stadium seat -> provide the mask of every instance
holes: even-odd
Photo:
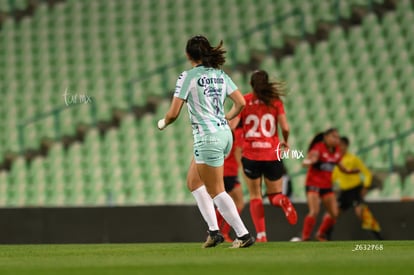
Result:
[[[382,195],[387,198],[391,199],[395,199],[399,200],[401,197],[401,189],[402,185],[401,182],[400,175],[396,173],[392,173],[388,175],[388,176],[385,180],[384,185],[383,183]]]
[[[367,202],[377,201],[381,201],[383,198],[381,194],[381,192],[377,187],[376,189],[370,190],[367,194],[365,198]]]

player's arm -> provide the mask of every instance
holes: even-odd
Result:
[[[319,152],[315,150],[311,150],[313,151],[310,151],[307,157],[303,160],[302,165],[304,167],[309,167],[316,163],[318,161],[319,157]]]
[[[277,116],[278,123],[281,129],[282,133],[283,141],[280,142],[280,145],[285,147],[285,149],[287,149],[289,148],[288,143],[289,133],[290,131],[288,122],[285,114],[281,114]]]
[[[236,129],[238,124],[239,124],[240,120],[240,116],[236,116],[236,117],[229,121],[229,125],[232,130]]]
[[[229,121],[233,119],[242,111],[246,104],[246,102],[242,94],[239,90],[234,90],[236,91],[232,92],[229,96],[233,102],[233,105],[229,112],[225,115],[225,118]]]
[[[360,170],[358,169],[349,169],[344,166],[340,161],[337,165],[341,172],[342,172],[346,174],[356,174],[360,173]]]
[[[162,130],[170,124],[174,122],[178,117],[181,111],[182,107],[184,103],[184,100],[180,98],[174,96],[171,104],[169,109],[164,118],[159,121],[158,123],[158,127],[161,131]]]
[[[363,188],[361,191],[361,195],[364,197],[372,183],[372,173],[358,157],[356,157],[356,160],[357,166],[360,170],[364,177]]]

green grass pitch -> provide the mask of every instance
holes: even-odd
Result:
[[[27,274],[34,275],[97,274],[101,275],[106,274],[193,274],[197,275],[208,274],[214,275],[221,274],[264,274],[268,275],[275,274],[385,274],[401,275],[406,274],[414,274],[414,241],[349,241],[345,242],[280,242],[258,243],[248,249],[229,249],[230,244],[222,244],[216,248],[202,249],[200,243],[167,243],[145,244],[47,245],[0,245],[0,275],[12,275]],[[365,250],[353,251],[357,244],[368,245],[382,245],[384,250]]]

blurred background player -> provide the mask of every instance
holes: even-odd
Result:
[[[265,219],[262,197],[262,177],[264,177],[267,195],[271,204],[282,208],[290,224],[296,224],[297,220],[297,213],[289,198],[282,194],[283,187],[282,178],[284,171],[281,160],[277,160],[276,148],[288,148],[289,127],[281,98],[285,94],[283,83],[275,82],[269,82],[269,77],[267,71],[259,70],[252,74],[250,82],[253,92],[245,95],[246,105],[239,117],[243,126],[244,142],[243,140],[242,159],[243,170],[245,175],[250,197],[250,211],[252,219],[256,229],[258,242],[267,242]],[[280,125],[282,132],[283,140],[279,140],[277,125]]]
[[[322,133],[317,134],[313,139],[308,149],[308,156],[304,159],[303,164],[305,167],[309,167],[306,179],[306,194],[309,211],[305,218],[302,233],[302,241],[310,240],[310,236],[316,223],[316,219],[319,213],[321,200],[328,213],[324,218],[317,232],[316,238],[321,241],[326,240],[326,234],[335,223],[338,213],[337,203],[332,184],[332,172],[336,165],[345,173],[358,173],[360,170],[349,170],[342,166],[340,162],[342,157],[339,147],[339,135],[337,129],[331,128]]]
[[[350,142],[347,137],[344,136],[340,138],[340,151],[342,155],[341,163],[347,170],[359,170],[361,173],[347,174],[343,172],[337,167],[334,168],[332,179],[333,182],[338,184],[340,190],[338,195],[339,213],[343,212],[353,207],[356,215],[361,221],[361,225],[363,229],[371,231],[377,239],[382,239],[380,233],[380,227],[378,223],[367,206],[364,202],[364,196],[366,195],[367,191],[371,185],[372,175],[370,171],[361,160],[360,158],[355,155],[350,153],[348,150]],[[363,181],[361,178],[362,175]]]
[[[164,118],[158,121],[158,128],[162,130],[177,119],[184,103],[186,101],[193,131],[194,143],[194,155],[189,169],[188,178],[189,187],[197,202],[198,207],[209,227],[209,234],[203,247],[213,247],[225,240],[219,231],[214,205],[215,204],[223,217],[234,229],[237,237],[233,243],[233,248],[242,248],[251,246],[255,241],[246,228],[231,197],[224,191],[223,166],[225,156],[230,152],[233,141],[232,133],[227,121],[237,116],[245,106],[245,100],[235,84],[225,72],[219,68],[225,63],[225,51],[222,46],[222,40],[217,47],[212,47],[205,36],[194,36],[187,41],[186,50],[187,57],[193,68],[182,73],[178,78],[174,95],[169,109]],[[228,113],[224,114],[224,102],[227,97],[231,98],[234,104]]]
[[[238,177],[239,173],[239,167],[241,167],[241,158],[242,132],[242,128],[238,125],[233,131],[233,137],[234,137],[232,149],[230,153],[224,161],[224,183],[226,192],[231,196],[240,214],[244,207],[243,191]],[[226,242],[231,242],[230,232],[231,228],[229,224],[224,220],[219,211],[216,210],[217,219],[220,230]],[[233,128],[230,121],[230,127]]]

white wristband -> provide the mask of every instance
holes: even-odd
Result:
[[[166,126],[165,120],[164,118],[159,120],[157,125],[158,127],[158,129],[163,130]]]

